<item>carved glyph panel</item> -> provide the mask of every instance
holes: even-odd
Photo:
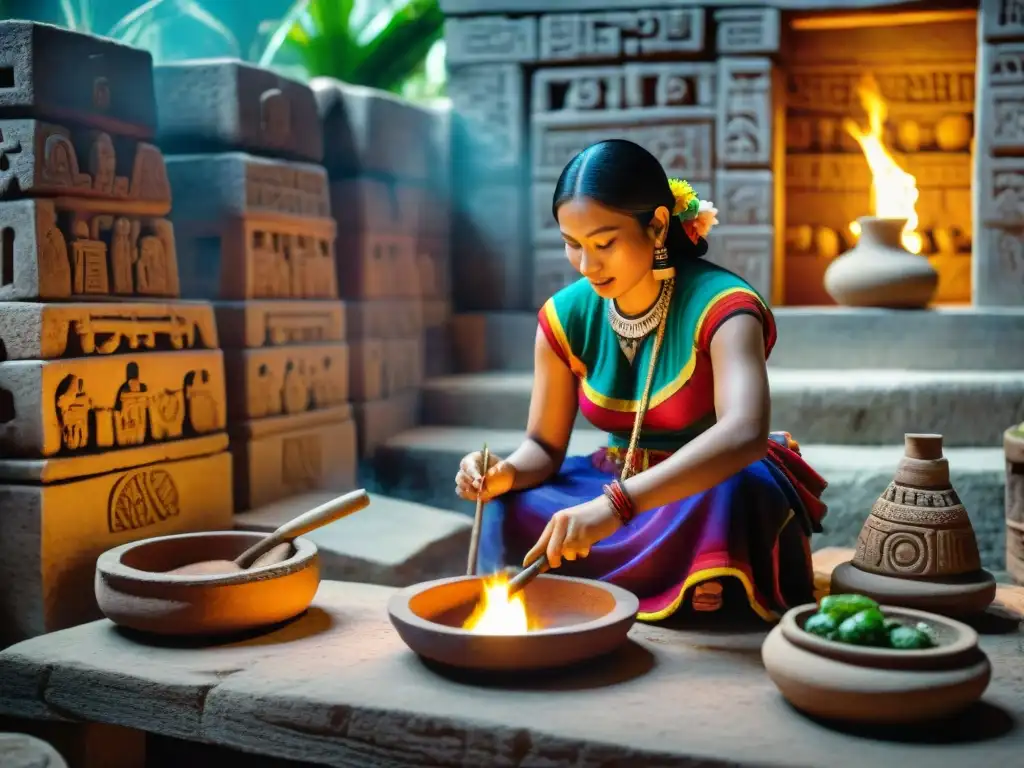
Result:
[[[409,337],[417,336],[424,328],[424,304],[420,302],[392,299],[375,301],[354,301],[345,303],[347,331],[351,339],[375,339]]]
[[[518,64],[481,64],[455,67],[449,75],[448,89],[453,111],[464,124],[463,130],[475,160],[491,168],[517,168],[523,163],[524,98],[523,75]]]
[[[631,11],[613,11],[590,13],[547,14],[540,17],[539,38],[539,58],[543,61],[571,61],[635,59],[666,54],[696,53],[702,50],[704,45],[704,8],[663,8]]]
[[[717,51],[721,54],[769,54],[779,51],[780,35],[780,11],[776,8],[744,8],[740,9],[727,9],[715,11],[715,19],[717,26]]]
[[[986,44],[982,48],[983,73],[987,74],[988,84],[1002,86],[1024,86],[1024,43],[1004,43],[1002,44]]]
[[[450,66],[466,64],[522,62],[533,61],[537,56],[537,20],[531,17],[484,16],[469,18],[448,18],[445,22],[446,63]]]
[[[1024,2],[1020,0],[984,0],[981,4],[982,22],[981,37],[985,40],[1015,40],[1024,39]]]
[[[45,361],[19,361],[0,364],[0,390],[4,390],[5,417],[0,427],[0,447],[11,456],[30,458],[72,455],[114,448],[125,448],[195,436],[225,429],[225,392],[222,357],[220,351],[189,351]]]
[[[338,243],[341,256],[338,261],[339,289],[343,298],[347,300],[395,298],[401,296],[410,297],[416,295],[419,289],[417,259],[417,240],[410,235],[363,232],[340,237]],[[399,275],[403,277],[399,280],[394,279]]]
[[[979,184],[980,203],[979,208],[982,222],[988,224],[1011,225],[1024,225],[1024,158],[994,158],[982,157],[980,161],[982,174]]]
[[[724,58],[719,59],[719,94],[718,103],[719,115],[716,152],[719,163],[727,167],[738,166],[769,166],[772,158],[772,124],[773,116],[772,65],[769,59],[753,57],[747,58]]]
[[[995,154],[1024,154],[1024,86],[1008,87],[991,86],[988,90],[987,98],[982,99],[982,108],[984,112],[985,138],[989,149]]]
[[[1024,227],[1018,226],[1011,227],[979,226],[976,231],[976,258],[971,259],[972,267],[973,303],[978,306],[1007,306],[1018,307],[1024,304]]]
[[[773,274],[774,252],[774,229],[770,226],[729,226],[723,225],[715,229],[714,236],[709,239],[709,249],[706,259],[733,272],[745,280],[767,300],[771,301]]]
[[[217,326],[225,348],[256,348],[329,341],[342,341],[345,336],[345,308],[341,302],[304,300],[300,301],[255,301],[242,302],[218,302],[215,306]]]
[[[773,225],[774,180],[772,171],[718,171],[715,187],[717,198],[714,202],[719,211],[718,217],[722,225]]]

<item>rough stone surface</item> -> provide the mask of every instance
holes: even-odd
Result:
[[[819,725],[786,705],[762,668],[758,652],[765,628],[710,633],[636,624],[627,645],[606,660],[555,675],[519,676],[513,681],[483,685],[443,676],[416,659],[389,625],[385,607],[391,588],[325,581],[308,612],[297,621],[256,639],[204,648],[145,646],[116,631],[109,622],[98,622],[17,645],[0,654],[0,712],[27,718],[72,718],[121,724],[165,735],[330,766],[383,765],[394,766],[541,765],[556,767],[586,765],[675,766],[822,766],[859,768],[864,765],[919,764],[939,768],[1015,764],[1024,745],[1024,730],[1014,726],[993,729],[993,722],[1024,719],[1024,686],[1012,667],[1021,665],[1020,632],[983,636],[980,641],[995,669],[982,707],[945,726],[943,744],[869,739]],[[736,738],[736,722],[745,723],[744,738]]]
[[[772,403],[772,429],[789,431],[800,442],[863,445],[899,443],[907,431],[943,434],[946,446],[999,446],[1006,427],[1024,421],[1024,375],[1018,372],[855,370],[836,371],[769,368]],[[427,381],[423,389],[425,419],[427,424],[502,429],[522,429],[527,421],[532,383],[532,374],[497,372],[459,375]],[[588,425],[581,417],[577,423]]]
[[[321,562],[321,577],[326,580],[338,580],[401,587],[424,581],[456,575],[464,572],[472,524],[464,515],[371,493],[371,504],[366,510],[330,524],[306,535],[318,546]],[[235,516],[235,527],[244,530],[272,531],[288,520],[333,498],[332,492],[303,495]]]
[[[460,458],[487,442],[494,455],[507,456],[522,442],[522,431],[445,427],[421,427],[394,437],[378,451],[374,466],[383,492],[404,498],[414,498],[426,504],[472,514],[472,505],[457,499],[451,491]],[[874,502],[892,480],[903,451],[902,444],[879,446],[800,445],[805,458],[830,484],[823,497],[830,509],[824,523],[825,532],[814,537],[811,547],[853,546]],[[1005,480],[1004,461],[1002,449],[950,448],[944,452],[950,462],[952,481],[973,520],[984,567],[1003,570],[1005,554],[1004,489]],[[606,443],[600,431],[577,429],[569,445],[569,455],[589,453]]]
[[[804,369],[990,370],[1017,371],[1024,369],[1024,308],[954,308],[924,311],[906,311],[809,307],[783,307],[774,309],[779,338],[769,360],[769,367]],[[458,371],[503,370],[532,371],[537,316],[535,312],[460,313],[454,317],[458,340]]]
[[[67,768],[67,764],[54,747],[35,737],[19,733],[0,733],[0,767],[5,768]]]

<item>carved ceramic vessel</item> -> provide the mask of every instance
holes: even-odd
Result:
[[[923,256],[910,253],[901,244],[901,235],[907,220],[872,217],[862,217],[858,219],[861,229],[859,240],[853,248],[836,258],[828,267],[824,276],[824,287],[829,294],[839,305],[898,308],[923,308],[931,300],[938,286],[938,273]]]
[[[1008,430],[1004,434],[1004,449],[1006,460],[1006,483],[1005,496],[1007,548],[1006,553],[1007,571],[1016,583],[1024,585],[1024,423]]]
[[[221,531],[164,536],[126,544],[107,551],[97,561],[95,592],[99,607],[105,616],[118,625],[153,634],[181,636],[215,636],[248,631],[276,624],[297,616],[308,608],[320,584],[319,558],[316,545],[303,537],[293,540],[294,554],[283,561],[238,572],[209,575],[179,575],[166,572],[194,562],[217,560],[232,560],[267,535],[255,532]]]
[[[991,680],[991,664],[978,645],[978,634],[965,624],[930,613],[883,605],[882,610],[886,616],[911,624],[923,622],[929,625],[937,641],[937,647],[921,650],[900,650],[857,646],[828,640],[806,632],[802,628],[808,617],[818,609],[817,604],[808,604],[791,609],[769,634],[762,647],[762,657],[767,673],[784,697],[795,707],[813,716],[831,720],[880,725],[905,724],[932,720],[956,714],[980,699]]]
[[[529,616],[539,627],[519,635],[481,634],[461,628],[482,596],[482,578],[474,576],[455,577],[414,585],[393,595],[388,604],[389,618],[404,642],[420,656],[449,667],[491,672],[518,672],[567,666],[609,653],[625,643],[639,608],[638,599],[632,593],[608,583],[570,577],[542,575],[526,586],[523,591]]]
[[[984,610],[995,596],[995,582],[991,575],[982,569],[976,538],[966,510],[950,483],[948,461],[942,454],[942,435],[906,434],[905,453],[899,463],[895,478],[875,504],[861,531],[852,561],[841,565],[833,571],[831,592],[864,594],[889,603],[954,615]]]

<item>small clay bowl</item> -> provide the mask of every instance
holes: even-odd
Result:
[[[155,634],[182,636],[213,636],[245,631],[271,625],[297,616],[309,606],[320,584],[319,558],[316,546],[307,539],[295,538],[293,555],[284,561],[239,572],[209,575],[171,575],[167,571],[194,562],[210,560],[232,560],[268,534],[258,532],[220,531],[165,536],[129,543],[107,551],[98,558],[95,580],[96,599],[103,614],[117,625]]]
[[[880,607],[885,616],[914,625],[921,621],[931,628],[937,643],[936,647],[920,650],[902,650],[857,646],[828,640],[804,631],[804,622],[819,609],[814,603],[791,609],[769,634],[762,647],[762,658],[769,676],[786,699],[798,709],[819,718],[876,725],[916,723],[953,715],[980,699],[991,679],[991,664],[979,646],[977,633],[966,624],[935,614],[889,606]]]
[[[529,671],[567,666],[609,653],[624,643],[639,610],[638,598],[626,590],[603,582],[543,574],[523,589],[528,614],[539,628],[517,635],[479,634],[461,628],[482,596],[482,578],[475,576],[456,577],[418,584],[394,594],[388,604],[389,618],[404,642],[420,656],[451,667],[492,672]]]

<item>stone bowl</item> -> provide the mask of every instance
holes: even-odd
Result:
[[[980,699],[991,679],[991,664],[978,645],[978,634],[967,625],[935,614],[889,606],[880,607],[885,616],[913,624],[923,622],[932,628],[938,647],[920,650],[901,650],[856,646],[825,639],[802,630],[804,623],[819,607],[813,603],[796,607],[785,614],[779,624],[771,630],[762,647],[762,658],[769,676],[786,699],[799,710],[823,719],[878,725],[918,723],[953,715]]]
[[[387,604],[390,620],[404,642],[419,656],[450,667],[489,672],[530,671],[568,666],[606,654],[624,644],[639,609],[638,597],[623,589],[603,582],[543,574],[523,589],[528,615],[539,627],[519,635],[480,634],[461,628],[483,594],[483,578],[476,576],[455,577],[418,584],[394,594]]]
[[[98,557],[95,580],[95,594],[100,609],[106,617],[118,625],[149,633],[178,636],[212,636],[242,632],[272,625],[294,617],[308,608],[320,584],[319,558],[316,546],[307,539],[295,538],[291,556],[281,562],[232,573],[212,575],[173,575],[166,572],[189,563],[207,560],[232,560],[268,534],[258,532],[220,531],[164,536],[133,542],[109,550]]]

